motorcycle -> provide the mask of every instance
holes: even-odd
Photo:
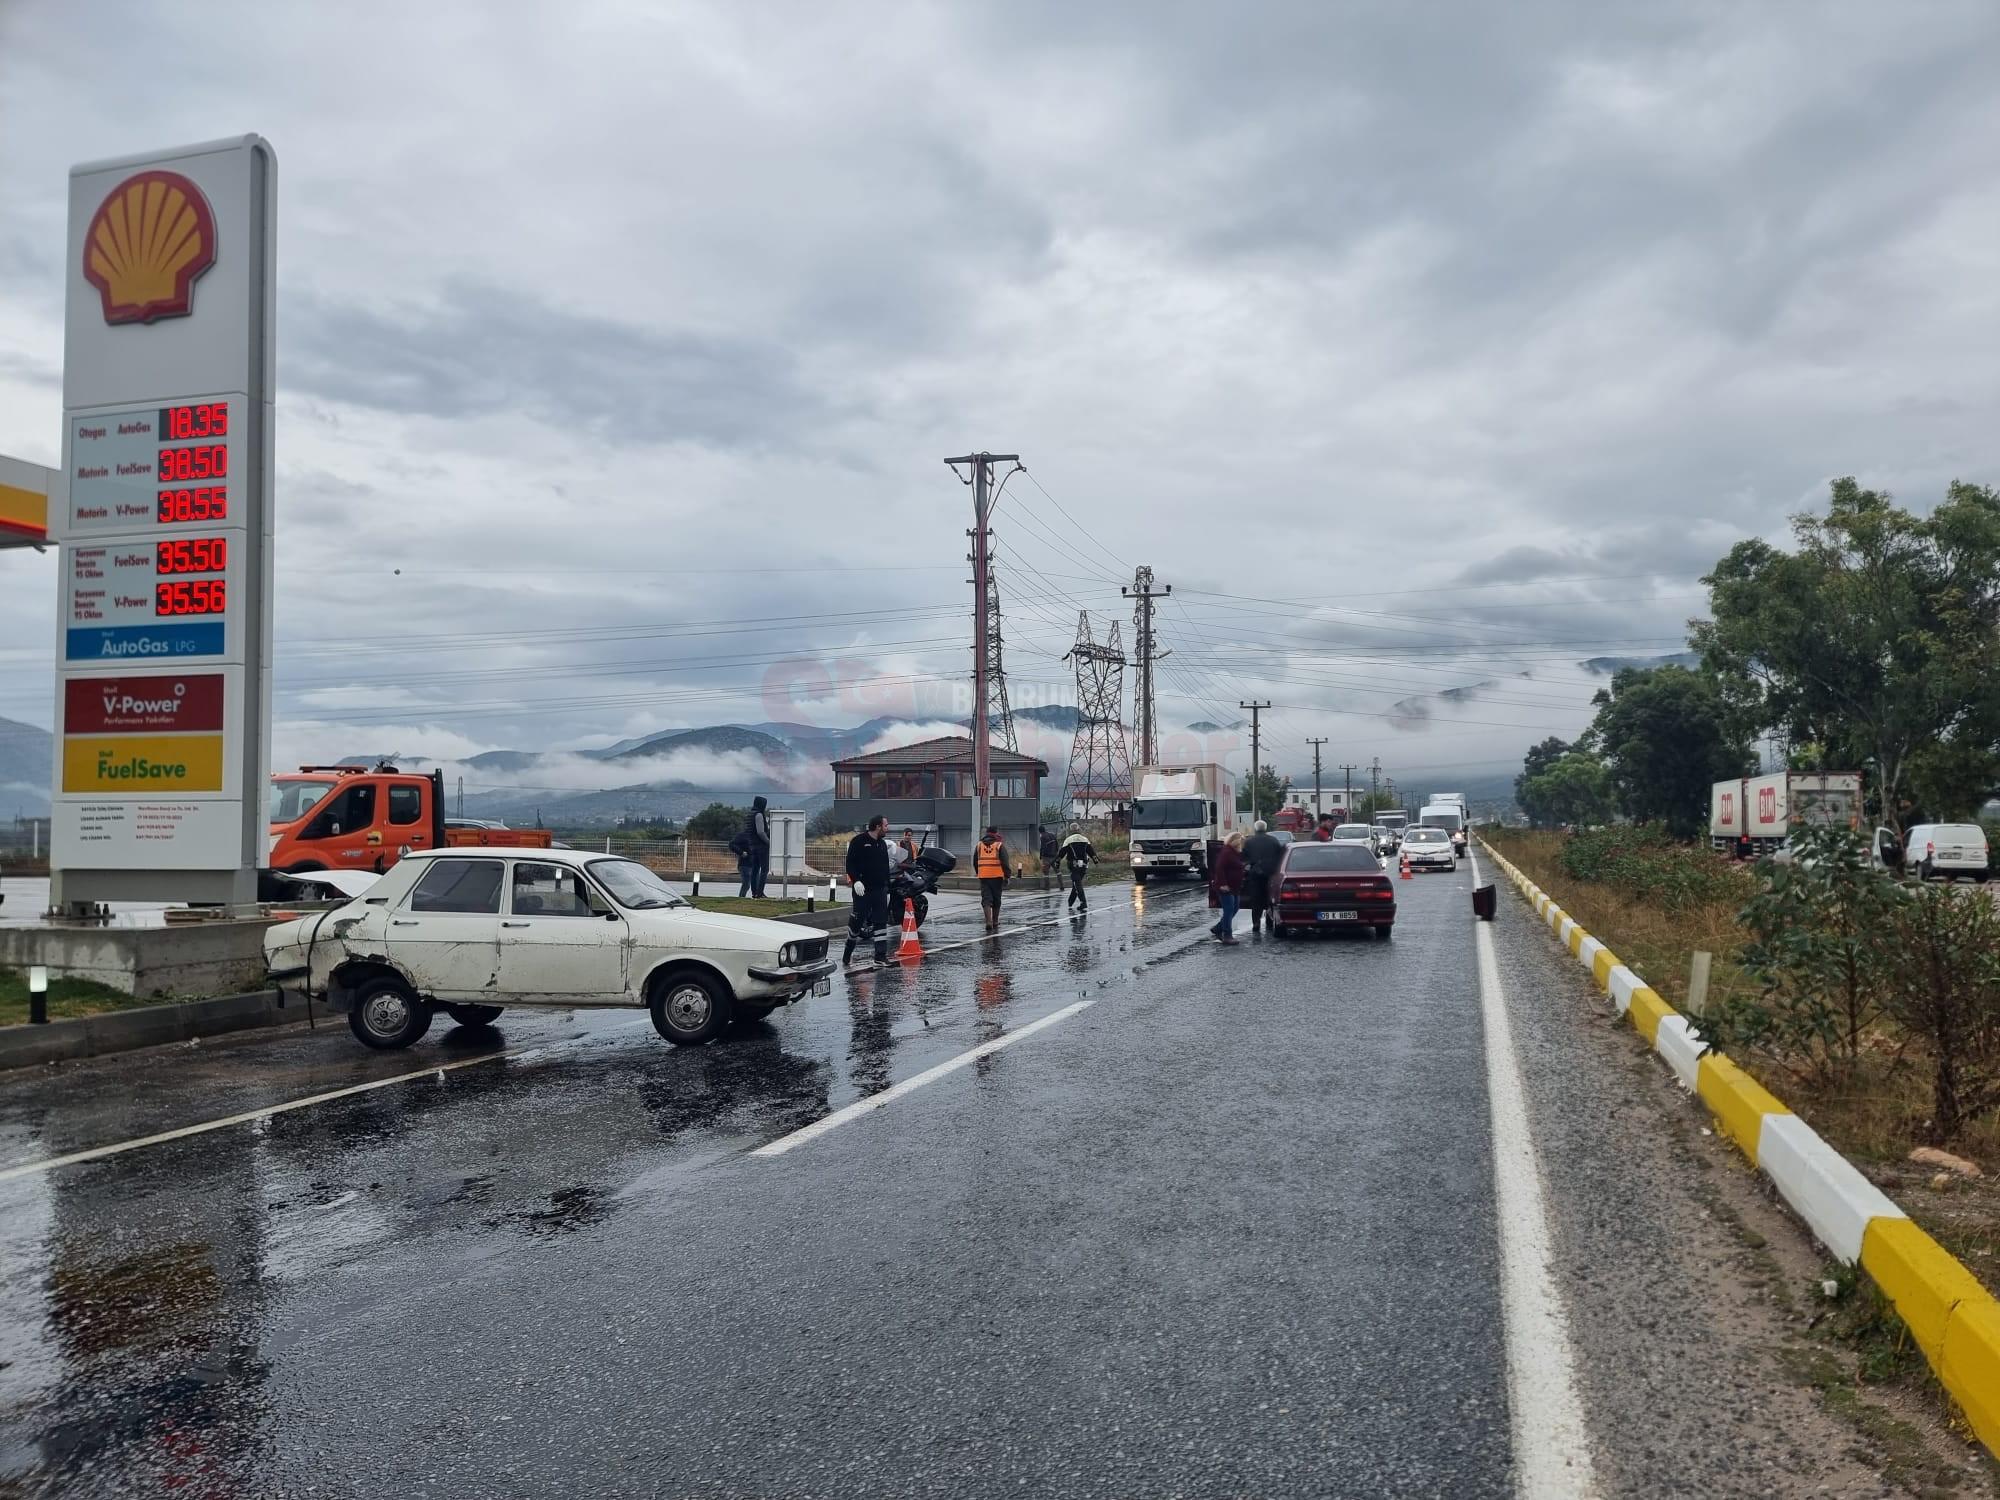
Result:
[[[893,932],[902,926],[906,907],[913,910],[917,928],[921,928],[927,916],[930,896],[936,893],[938,879],[949,872],[956,866],[956,856],[941,847],[924,847],[912,858],[906,860],[891,873],[888,890],[889,927]]]

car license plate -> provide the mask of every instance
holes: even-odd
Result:
[[[815,982],[812,993],[816,996],[829,996],[832,988],[830,978]]]
[[[1358,911],[1346,910],[1348,911],[1321,911],[1317,913],[1317,919],[1321,921],[1349,921],[1358,919]]]

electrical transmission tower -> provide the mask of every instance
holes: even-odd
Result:
[[[1141,566],[1136,568],[1133,585],[1120,590],[1123,595],[1137,600],[1134,611],[1135,660],[1137,671],[1134,718],[1140,765],[1157,763],[1157,721],[1154,685],[1155,663],[1172,653],[1160,650],[1153,624],[1154,600],[1171,594],[1171,584],[1155,587],[1153,571],[1150,566]]]
[[[1078,718],[1066,780],[1066,800],[1077,817],[1088,818],[1130,799],[1131,771],[1122,719],[1124,654],[1121,647],[1119,622],[1112,621],[1107,642],[1093,642],[1088,613],[1080,611],[1076,641],[1067,657],[1074,663],[1077,688]]]
[[[1019,748],[1009,701],[1004,668],[999,587],[997,575],[989,563],[986,580],[986,634],[989,652],[988,675],[989,700],[988,714],[993,742],[1017,753]]]

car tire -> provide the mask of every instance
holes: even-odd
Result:
[[[1145,886],[1148,882],[1148,877],[1147,872],[1140,870],[1133,871],[1133,878],[1135,886]]]
[[[699,971],[684,969],[654,981],[649,1007],[653,1024],[661,1036],[673,1044],[687,1046],[702,1045],[713,1039],[730,1023],[732,1003],[725,986],[717,979]]]
[[[1280,941],[1287,940],[1290,936],[1291,929],[1287,925],[1274,923],[1271,930],[1273,938]]]
[[[349,1011],[350,1030],[363,1044],[378,1050],[398,1050],[412,1045],[426,1034],[432,1021],[432,1008],[419,998],[399,976],[379,975],[365,981],[354,994]]]
[[[471,1004],[446,1004],[441,1007],[453,1022],[460,1027],[475,1028],[491,1026],[504,1012],[504,1008],[499,1006]]]

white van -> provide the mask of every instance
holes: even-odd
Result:
[[[1907,830],[1905,872],[1924,878],[1941,877],[1947,879],[1968,876],[1983,884],[1987,880],[1990,856],[1984,829],[1976,823],[1917,824]]]

